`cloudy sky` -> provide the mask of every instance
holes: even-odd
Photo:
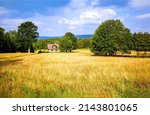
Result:
[[[93,34],[93,33],[98,26],[105,20],[110,19],[119,19],[123,22],[126,27],[131,29],[132,32],[136,32],[140,31],[145,32],[150,32],[150,0],[0,0],[0,26],[4,28],[5,28],[6,31],[17,29],[18,26],[23,22],[27,21],[31,21],[35,23],[39,28],[40,37],[41,36],[56,36],[63,35],[67,32],[72,32],[77,35],[82,34]]]

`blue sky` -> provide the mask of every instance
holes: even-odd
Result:
[[[39,29],[37,30],[40,34],[40,36],[58,36],[63,35],[67,32],[72,32],[77,35],[82,34],[93,34],[96,28],[104,21],[108,19],[119,19],[123,22],[125,26],[131,30],[131,32],[150,32],[150,0],[0,0],[0,26],[4,28],[5,28],[6,31],[13,30],[17,30],[17,27],[22,23],[26,21],[31,21],[37,25]]]

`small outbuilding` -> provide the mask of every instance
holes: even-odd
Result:
[[[48,44],[48,48],[49,52],[60,52],[59,45],[57,44]]]

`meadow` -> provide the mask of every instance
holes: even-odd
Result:
[[[115,57],[111,56],[95,56],[87,49],[82,50],[77,50],[72,53],[46,53],[38,54],[30,53],[32,54],[22,53],[12,53],[0,54],[0,97],[36,97],[57,98],[62,97],[60,98],[67,97],[91,97],[97,98],[104,97],[102,98],[116,97],[114,98],[131,97],[140,98],[146,97],[150,98],[150,58],[136,57],[131,57],[127,55],[126,57],[118,56]],[[133,56],[135,55],[133,52]]]

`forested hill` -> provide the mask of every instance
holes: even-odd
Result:
[[[77,38],[85,39],[86,38],[91,38],[92,36],[92,34],[86,34],[82,35],[76,35]],[[42,39],[51,38],[62,38],[64,36],[39,36],[38,39]]]

